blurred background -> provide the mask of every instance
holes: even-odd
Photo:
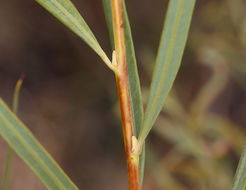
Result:
[[[80,189],[95,190],[99,188],[103,190],[126,190],[128,185],[118,100],[114,75],[87,45],[33,0],[2,0],[0,4],[0,96],[11,106],[15,83],[23,72],[25,77],[20,97],[19,116]],[[197,0],[190,32],[181,67],[172,91],[169,95],[164,108],[147,140],[146,159],[146,168],[143,189],[166,190],[229,190],[245,140],[246,110],[246,2],[242,0]],[[126,0],[135,46],[142,88],[144,104],[146,103],[156,54],[168,2],[167,0],[136,0],[132,1]],[[102,2],[98,0],[72,0],[89,25],[100,43],[110,57],[111,52],[109,39],[103,12]],[[23,162],[15,154],[13,162],[10,183],[10,190],[44,190],[45,188]],[[0,137],[0,181],[2,180],[7,153],[7,144]]]

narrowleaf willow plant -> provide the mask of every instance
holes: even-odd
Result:
[[[108,57],[99,44],[96,38],[80,14],[70,0],[35,0],[41,5],[62,22],[76,34],[94,50],[101,58],[108,68],[114,72],[117,85],[120,104],[121,115],[126,157],[130,190],[140,190],[143,179],[145,155],[145,141],[158,116],[161,111],[167,96],[172,86],[180,65],[188,34],[194,6],[196,0],[170,0],[158,51],[147,106],[144,113],[142,104],[140,84],[137,67],[131,31],[124,0],[103,0],[103,4],[112,47],[112,62]],[[1,98],[0,101],[0,134],[7,142],[12,149],[20,156],[39,178],[46,187],[51,190],[74,190],[78,189],[69,178],[40,144],[28,129],[7,106]],[[244,152],[234,183],[233,189],[241,190],[245,189],[246,180],[245,161],[246,157]],[[4,182],[7,183],[7,177]]]

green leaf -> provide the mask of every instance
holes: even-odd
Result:
[[[134,47],[132,37],[131,30],[124,0],[122,0],[123,12],[124,23],[125,39],[126,50],[127,60],[127,64],[128,76],[130,91],[132,110],[133,117],[134,133],[137,137],[139,135],[141,124],[143,120],[143,108],[142,101],[140,84],[136,60]],[[111,0],[103,0],[104,10],[110,36],[112,48],[114,49],[114,42],[112,18]],[[141,155],[140,156],[140,181],[141,183],[143,179],[144,169],[145,151],[143,150]]]
[[[69,28],[82,39],[100,56],[103,60],[108,62],[106,54],[104,52],[100,46],[98,42],[88,26],[78,11],[75,7],[70,0],[35,0],[52,14]]]
[[[148,102],[144,118],[139,137],[139,141],[143,143],[155,122],[164,104],[164,102],[171,88],[179,68],[181,61],[187,38],[189,29],[194,6],[195,4],[195,0],[170,0],[166,18],[157,56],[154,72],[152,80]]]
[[[246,146],[245,146],[244,150],[241,156],[238,166],[235,176],[234,175],[233,185],[231,189],[232,190],[245,190],[246,188]]]
[[[3,101],[4,100],[0,99],[0,135],[6,140],[9,145],[24,161],[34,172],[48,189],[53,190],[79,190],[71,181],[57,164],[52,158],[39,143],[32,134],[25,126],[11,111]]]
[[[106,21],[108,29],[110,39],[112,50],[116,49],[115,48],[114,38],[113,25],[112,15],[111,0],[103,0],[103,5],[105,16]]]

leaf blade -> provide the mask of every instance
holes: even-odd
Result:
[[[43,147],[39,143],[32,134],[16,116],[14,115],[3,101],[4,100],[0,99],[0,134],[8,143],[11,147],[24,161],[34,172],[48,189],[57,190],[66,190],[64,189],[79,190],[71,181]]]
[[[179,68],[185,45],[187,38],[192,15],[193,9],[195,4],[195,0],[171,0],[169,3],[167,14],[163,30],[158,52],[155,67],[151,85],[149,98],[144,118],[139,137],[139,142],[143,143],[151,129],[159,114],[162,108],[167,95],[170,90],[173,83],[176,75]]]
[[[111,0],[103,0],[103,5],[105,17],[106,22],[109,34],[110,41],[111,43],[111,47],[113,51],[115,48],[114,36],[113,27],[112,13]]]

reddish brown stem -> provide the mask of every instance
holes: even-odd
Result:
[[[112,6],[113,23],[114,29],[115,44],[117,65],[116,64],[117,71],[115,72],[120,102],[121,113],[123,129],[124,140],[127,162],[128,170],[129,184],[130,190],[140,190],[139,181],[139,172],[138,159],[138,155],[135,155],[132,151],[132,137],[134,136],[133,129],[133,124],[131,108],[131,104],[129,86],[126,57],[125,41],[124,32],[123,15],[122,4],[121,0],[111,0]]]

